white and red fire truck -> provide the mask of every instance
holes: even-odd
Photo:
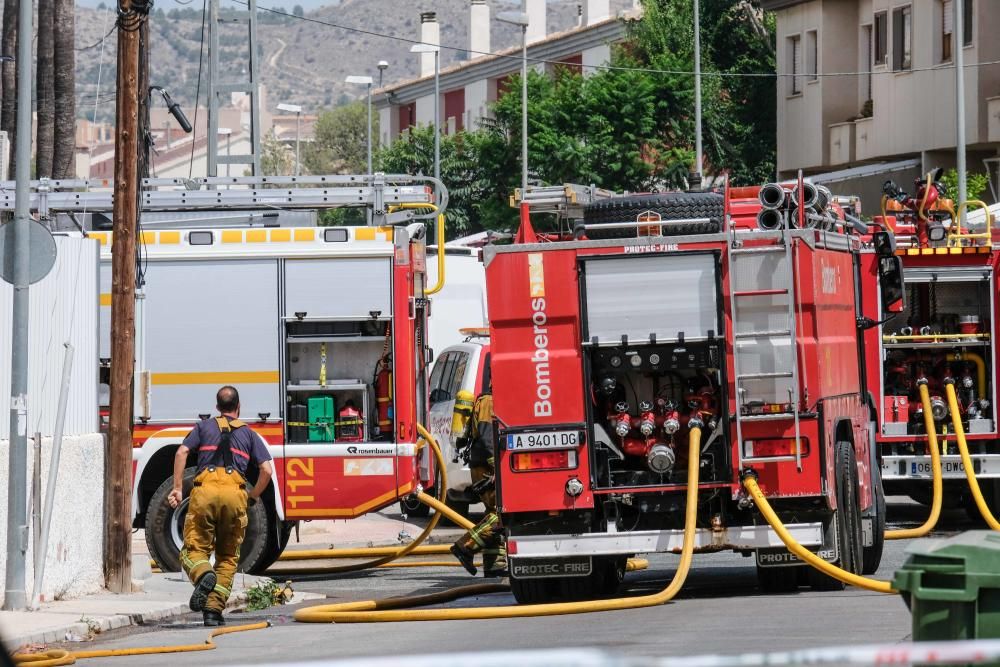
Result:
[[[864,372],[864,343],[859,323],[873,323],[878,309],[867,301],[879,293],[890,309],[900,310],[899,260],[892,255],[868,262],[846,213],[809,184],[778,188],[793,204],[773,207],[758,226],[758,189],[616,197],[583,188],[538,188],[525,197],[519,243],[485,248],[495,416],[498,424],[498,501],[507,533],[513,592],[520,603],[600,595],[618,587],[628,555],[681,549],[685,491],[689,426],[702,427],[696,548],[702,552],[731,550],[756,557],[760,584],[767,590],[793,589],[803,582],[822,589],[842,585],[795,560],[752,506],[741,485],[741,475],[752,470],[793,537],[829,561],[855,573],[875,571],[881,558],[881,489],[877,481]],[[584,218],[573,235],[535,236],[525,212],[534,209]]]
[[[372,176],[313,176],[291,179],[280,178],[145,179],[142,211],[312,210],[348,205],[368,207],[374,225],[359,227],[196,227],[142,231],[136,316],[136,345],[133,512],[135,528],[144,528],[151,555],[164,570],[177,570],[186,503],[173,511],[166,502],[175,451],[195,421],[212,413],[217,387],[231,383],[241,391],[242,417],[267,444],[275,460],[275,478],[262,501],[251,506],[240,568],[259,573],[281,553],[297,520],[353,518],[389,505],[434,482],[426,448],[419,452],[417,424],[426,422],[430,352],[427,338],[429,310],[425,221],[446,208],[447,191],[434,179],[376,174]],[[111,195],[94,182],[47,182],[35,184],[33,207],[44,217],[111,210]],[[102,244],[101,305],[111,306],[111,232],[92,231]],[[102,311],[102,367],[107,368],[110,307]],[[193,466],[185,474],[185,492],[193,481]],[[441,211],[420,210],[435,203]]]
[[[978,520],[954,437],[951,416],[945,399],[944,380],[955,379],[959,408],[975,472],[988,503],[1000,510],[1000,434],[996,415],[997,395],[996,317],[999,305],[996,273],[1000,256],[994,245],[996,234],[988,208],[979,201],[958,207],[945,198],[933,172],[915,183],[912,196],[890,181],[884,185],[883,215],[873,219],[876,227],[884,226],[894,234],[903,265],[907,295],[905,311],[895,316],[887,314],[877,318],[886,322],[866,332],[866,363],[871,370],[868,389],[879,414],[876,435],[882,478],[887,494],[904,494],[930,505],[932,469],[922,408],[917,397],[917,380],[927,378],[938,436],[944,485],[944,507],[964,507]],[[964,209],[982,222],[971,228],[959,224]],[[872,312],[878,307],[873,294],[866,295],[866,308]]]

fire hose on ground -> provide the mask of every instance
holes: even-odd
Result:
[[[531,617],[643,608],[661,605],[671,600],[681,589],[689,572],[694,550],[696,524],[701,430],[692,427],[689,439],[688,473],[684,533],[680,562],[670,583],[659,593],[628,598],[519,606],[511,605],[487,608],[417,609],[412,608],[471,596],[509,590],[506,586],[495,584],[481,584],[461,587],[435,594],[316,606],[299,610],[294,615],[296,622],[337,623],[461,620]],[[450,518],[459,516],[438,501],[422,493],[417,497],[440,513],[447,513]],[[428,436],[424,435],[436,450],[436,456],[440,456],[436,443]]]

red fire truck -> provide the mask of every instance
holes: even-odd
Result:
[[[900,309],[899,261],[890,251],[867,263],[849,214],[810,184],[777,187],[781,201],[762,215],[758,188],[715,192],[619,196],[584,188],[537,188],[524,196],[519,243],[485,249],[495,414],[498,424],[498,491],[508,542],[513,592],[520,603],[607,594],[618,586],[629,554],[678,551],[681,547],[689,428],[702,428],[696,549],[703,552],[730,550],[755,557],[762,588],[787,591],[805,583],[824,590],[842,585],[796,561],[757,513],[740,485],[741,474],[752,470],[792,535],[825,559],[855,573],[875,571],[881,558],[882,493],[875,473],[860,324],[874,324],[875,305],[864,304],[880,292],[887,308]],[[571,235],[534,235],[527,212],[532,209],[583,218]]]
[[[353,518],[389,505],[434,483],[427,448],[419,448],[418,424],[427,422],[427,386],[431,357],[426,334],[432,286],[427,283],[426,219],[437,217],[447,205],[447,192],[439,182],[428,178],[377,174],[364,176],[249,177],[193,179],[147,179],[143,180],[140,276],[137,293],[133,476],[133,526],[145,529],[150,553],[163,570],[178,570],[187,499],[175,510],[167,504],[174,454],[194,422],[211,414],[218,386],[232,383],[241,393],[242,417],[266,444],[275,460],[275,478],[260,502],[252,506],[241,554],[241,570],[263,572],[282,552],[297,521]],[[79,215],[101,243],[101,381],[107,383],[112,278],[109,261],[115,238],[89,218],[111,210],[111,193],[101,181],[34,182],[32,205],[47,220]],[[365,207],[372,224],[354,227],[280,226],[267,223],[277,211],[294,217],[337,206]],[[239,216],[266,223],[226,227],[227,218]],[[193,456],[185,476],[185,497],[193,482]]]
[[[927,432],[917,391],[917,380],[926,378],[941,456],[944,507],[965,507],[976,520],[981,516],[973,503],[953,432],[953,422],[945,398],[945,379],[955,380],[960,414],[979,485],[995,513],[1000,507],[1000,442],[996,420],[997,388],[996,314],[999,306],[996,279],[998,260],[990,211],[981,201],[958,206],[946,199],[937,180],[939,171],[915,182],[912,196],[890,181],[884,186],[883,215],[875,218],[875,227],[884,227],[894,234],[903,266],[907,294],[906,309],[897,315],[882,315],[883,325],[866,331],[866,364],[871,370],[868,389],[879,414],[876,434],[882,478],[887,494],[905,494],[924,504],[932,503],[932,471]],[[866,308],[871,313],[877,309],[876,294],[867,293]],[[971,227],[960,224],[963,211],[967,212]]]

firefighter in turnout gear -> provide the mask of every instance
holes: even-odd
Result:
[[[478,574],[474,561],[475,554],[482,552],[485,577],[498,577],[507,576],[506,551],[503,540],[502,527],[496,504],[493,405],[491,392],[486,392],[477,399],[464,433],[457,444],[468,448],[468,459],[472,481],[471,490],[480,498],[486,509],[486,514],[478,524],[469,530],[451,547],[451,551],[470,574]]]
[[[189,452],[195,452],[197,457],[197,471],[190,497],[183,533],[184,546],[180,553],[182,567],[195,586],[189,605],[193,611],[202,611],[205,626],[225,625],[222,613],[229,597],[248,520],[247,512],[248,502],[255,502],[269,485],[273,473],[272,458],[260,437],[238,418],[240,412],[239,395],[234,387],[224,386],[217,393],[218,417],[201,421],[187,436],[175,455],[173,475],[173,489],[167,498],[171,507],[177,508],[183,500],[183,479]],[[258,469],[257,483],[248,492],[246,488],[247,470],[252,462]],[[214,550],[215,568],[209,561]]]

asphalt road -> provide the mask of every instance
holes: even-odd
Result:
[[[842,592],[817,593],[804,589],[794,594],[764,595],[757,590],[753,560],[734,554],[695,555],[694,567],[682,592],[670,605],[639,610],[529,619],[348,625],[300,625],[290,618],[295,607],[278,607],[259,612],[229,614],[229,624],[270,620],[273,628],[219,638],[217,650],[184,655],[161,655],[88,660],[87,665],[108,664],[118,667],[189,664],[248,665],[461,651],[595,647],[621,656],[682,656],[712,653],[729,654],[906,641],[910,634],[910,614],[899,597],[849,588]],[[293,577],[295,590],[323,594],[332,602],[431,592],[474,582],[458,567],[369,571],[333,578],[315,575]],[[159,625],[117,631],[86,645],[69,645],[69,650],[201,643],[208,633],[194,614]],[[660,591],[672,577],[678,558],[671,555],[653,555],[648,570],[627,574],[623,593],[633,595]],[[922,521],[927,509],[902,500],[889,506],[892,527],[914,525]],[[877,578],[888,579],[903,562],[908,541],[889,542]],[[961,511],[944,514],[938,536],[974,527]],[[449,606],[513,604],[510,594],[497,594],[453,603]]]

